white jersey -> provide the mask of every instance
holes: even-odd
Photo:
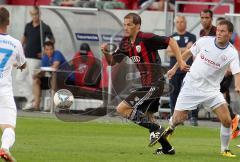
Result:
[[[25,62],[25,56],[23,50],[22,45],[19,40],[18,40],[14,38],[9,35],[5,34],[0,34],[0,96],[2,96],[13,95],[12,86],[12,77],[11,75],[13,64],[17,64],[19,66],[23,65]]]
[[[208,37],[203,37],[199,39],[196,43],[194,43],[190,50],[195,58],[195,59],[190,69],[190,71],[186,76],[186,82],[201,92],[215,92],[220,90],[220,84],[228,67],[230,67],[232,74],[235,74],[240,72],[239,58],[238,53],[232,44],[230,43],[224,48],[218,47],[215,42],[215,37],[211,37],[207,36]]]

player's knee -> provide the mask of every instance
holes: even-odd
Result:
[[[118,105],[116,110],[118,110],[116,111],[120,114],[123,114],[124,112],[124,108],[120,105]]]
[[[0,124],[1,129],[3,130],[7,128],[11,128],[11,129],[15,130],[15,127],[11,125],[7,124]]]
[[[226,119],[222,121],[223,126],[227,128],[230,128],[231,126],[231,120],[230,119]]]

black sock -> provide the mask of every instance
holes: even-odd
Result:
[[[148,117],[149,116],[147,116],[142,112],[138,110],[131,112],[135,114],[130,115],[133,117],[131,118],[130,116],[130,120],[131,120],[135,123],[145,128],[149,129],[149,132],[153,132],[159,129],[160,127],[159,125],[155,123],[150,121]]]
[[[167,137],[162,137],[157,141],[162,145],[162,149],[166,151],[170,150],[171,148],[172,150],[172,146],[171,145],[166,138]]]
[[[152,123],[148,122],[150,123],[144,122],[139,122],[141,123],[136,123],[139,125],[145,128],[149,129],[149,131],[150,133],[155,131],[159,129],[160,128],[159,125],[155,124],[156,123]]]

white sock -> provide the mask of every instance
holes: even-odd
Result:
[[[225,151],[223,150],[228,150],[229,148],[230,139],[231,135],[231,128],[227,128],[225,127],[221,124],[220,134],[221,144],[221,152]]]
[[[172,129],[175,129],[176,125],[173,124],[173,117],[171,116],[169,120],[169,124]]]
[[[9,150],[9,147],[10,149],[13,145],[15,141],[15,131],[11,128],[5,128],[2,135],[1,141],[2,143],[1,148],[3,148]]]

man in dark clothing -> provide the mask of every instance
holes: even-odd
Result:
[[[200,14],[201,22],[201,26],[202,24],[203,29],[201,29],[199,35],[201,36],[199,37],[206,36],[215,36],[216,34],[216,26],[212,25],[213,17],[213,13],[212,11],[208,9],[204,9]]]
[[[176,40],[181,50],[181,52],[183,52],[187,49],[189,49],[196,40],[196,36],[193,34],[187,31],[186,32],[186,27],[187,23],[185,17],[183,16],[176,16],[175,19],[175,23],[176,31],[171,37]],[[179,68],[176,73],[170,81],[170,83],[173,87],[174,88],[170,95],[170,102],[171,114],[173,114],[177,98],[180,91],[183,79],[185,77],[186,73],[187,72],[182,71],[181,72]],[[176,62],[176,58],[172,56],[173,54],[171,49],[169,48],[168,47],[167,51],[170,56],[170,69],[174,66]],[[187,62],[188,65],[191,65],[193,61],[192,56]]]
[[[22,43],[24,47],[25,54],[28,66],[24,74],[23,73],[19,79],[18,77],[19,81],[23,81],[23,79],[26,86],[21,86],[24,87],[19,89],[19,90],[22,94],[26,95],[28,102],[24,108],[22,109],[28,109],[32,108],[32,104],[33,100],[32,95],[32,91],[33,79],[32,81],[33,73],[34,69],[39,69],[40,67],[41,62],[40,62],[42,54],[41,53],[41,49],[43,44],[47,39],[48,38],[48,41],[55,42],[53,34],[49,26],[40,20],[40,13],[39,8],[35,6],[30,10],[30,14],[32,18],[32,21],[26,24],[24,32],[24,35],[22,39]]]

